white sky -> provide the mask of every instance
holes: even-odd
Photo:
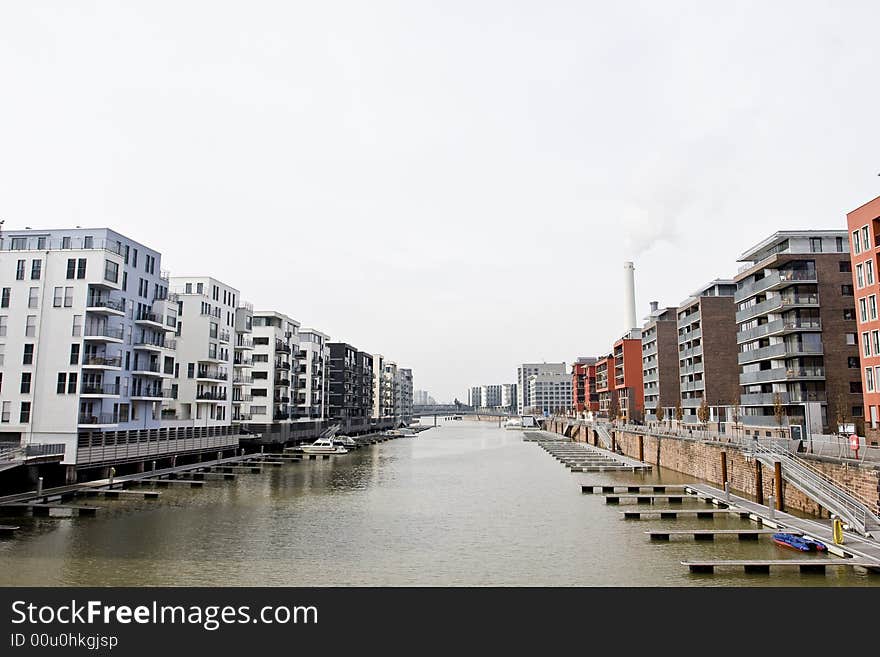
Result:
[[[635,259],[638,317],[653,299],[675,306],[706,280],[735,273],[737,255],[776,229],[845,227],[845,213],[880,194],[880,86],[878,82],[880,4],[873,2],[524,2],[471,0],[464,2],[29,2],[0,4],[0,214],[7,227],[110,226],[159,250],[172,274],[209,274],[237,287],[259,308],[276,308],[321,331],[414,368],[414,384],[439,399],[465,398],[469,384],[514,382],[516,363],[602,353],[622,331],[622,260]]]

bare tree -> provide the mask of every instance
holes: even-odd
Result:
[[[698,406],[697,415],[698,419],[703,426],[706,431],[707,424],[710,417],[710,412],[708,404],[705,398],[703,398],[699,407]]]
[[[665,411],[662,405],[658,404],[656,411],[656,416],[658,423],[662,423],[664,421],[665,417]]]
[[[675,408],[675,419],[679,424],[679,428],[684,416],[683,408],[679,399]]]
[[[774,415],[777,423],[779,435],[781,438],[784,434],[782,428],[785,417],[785,407],[782,401],[782,396],[778,392],[774,394],[773,401]]]
[[[732,416],[734,432],[738,429],[741,415],[741,411],[739,401],[735,401],[732,407]]]

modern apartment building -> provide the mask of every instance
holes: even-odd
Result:
[[[677,309],[669,307],[660,309],[658,302],[651,302],[650,313],[646,318],[641,333],[642,361],[644,395],[645,421],[657,421],[657,407],[663,407],[666,419],[674,417],[674,409],[680,401]]]
[[[160,458],[186,452],[211,451],[238,446],[238,435],[229,427],[195,427],[163,418],[163,407],[168,415],[175,364],[175,341],[167,337],[177,329],[177,302],[168,295],[168,275],[161,271],[160,253],[114,231],[102,228],[88,229],[7,231],[0,240],[0,355],[2,366],[0,437],[5,441],[63,445],[67,480],[74,480],[79,469]]]
[[[597,412],[599,408],[598,397],[596,390],[596,364],[598,359],[594,357],[579,357],[572,367],[572,407],[575,413],[580,414],[586,412]]]
[[[236,336],[236,315],[240,291],[210,277],[172,277],[170,281],[170,288],[177,300],[176,352],[178,357],[171,386],[175,400],[173,407],[176,419],[201,427],[230,425],[232,417],[234,343]],[[151,370],[157,368],[156,355],[151,355],[147,365]],[[161,322],[161,318],[145,316],[154,322]],[[158,386],[160,382],[154,381],[148,387]]]
[[[422,390],[415,390],[414,393],[414,405],[419,406],[432,406],[437,404],[436,400],[430,395],[428,391]]]
[[[373,420],[381,420],[383,417],[383,405],[382,401],[383,389],[383,381],[385,362],[384,356],[380,354],[372,354],[372,365],[373,379],[372,383],[373,389],[373,404],[371,416]]]
[[[329,346],[330,350],[330,371],[329,419],[342,425],[342,431],[361,431],[368,427],[373,408],[372,397],[372,355],[359,351],[351,344],[330,342]]]
[[[517,413],[519,409],[517,406],[517,391],[518,385],[514,383],[515,384],[502,384],[501,405],[502,409],[510,413]]]
[[[397,364],[393,361],[383,360],[383,369],[381,385],[381,410],[383,418],[396,418],[399,411],[400,387]]]
[[[397,416],[400,422],[407,426],[412,423],[413,417],[413,381],[412,370],[408,368],[398,368],[400,396],[399,413]]]
[[[313,329],[299,329],[299,349],[296,359],[296,375],[295,402],[297,419],[307,421],[324,420],[327,416],[327,405],[329,393],[329,382],[328,373],[330,353],[329,346],[329,336]]]
[[[248,426],[251,432],[260,434],[264,442],[287,442],[290,438],[290,423],[300,415],[292,398],[292,392],[295,381],[291,374],[299,346],[299,322],[282,313],[275,311],[254,311],[252,318],[252,340],[253,344],[250,419]]]
[[[237,423],[250,421],[252,417],[250,408],[252,400],[251,388],[252,382],[253,354],[254,349],[253,340],[253,306],[249,303],[243,302],[235,310],[235,323],[234,328],[232,398],[232,420]]]
[[[644,395],[641,333],[639,328],[634,328],[614,343],[612,354],[614,363],[613,374],[613,380],[608,383],[614,386],[614,391],[621,416],[627,421],[640,421],[644,419]],[[612,372],[609,368],[609,379]]]
[[[733,280],[716,279],[702,286],[678,306],[677,315],[679,383],[684,423],[699,423],[698,410],[704,399],[709,407],[709,422],[725,421],[725,409],[735,403],[738,397],[738,368],[736,358],[736,312],[734,300],[737,285]]]
[[[468,406],[477,409],[483,408],[482,397],[482,386],[471,386],[468,391]]]
[[[596,381],[596,391],[598,399],[598,412],[600,416],[610,419],[615,419],[619,413],[614,412],[620,408],[617,405],[617,397],[614,385],[614,373],[615,365],[613,353],[597,358],[595,373]]]
[[[550,415],[554,414],[567,413],[572,406],[572,386],[571,375],[564,370],[560,372],[543,371],[528,378],[529,391],[529,398],[526,410],[534,414]]]
[[[529,378],[534,375],[543,374],[562,374],[568,376],[568,372],[566,363],[544,363],[525,363],[517,368],[517,408],[522,409],[528,408],[531,396],[531,392],[529,386]]]
[[[863,396],[862,409],[850,409],[850,415],[864,418],[864,430],[869,442],[880,442],[880,372],[880,320],[878,316],[877,305],[880,298],[880,265],[877,248],[880,243],[880,196],[847,214],[851,258],[852,280],[858,309],[853,311],[856,319],[861,353],[861,371]],[[836,417],[830,417],[831,429],[836,431]]]
[[[802,434],[820,433],[837,429],[838,419],[862,421],[863,417],[857,314],[847,231],[804,230],[776,232],[745,252],[738,260],[745,263],[736,277],[736,317],[742,415],[741,422],[752,425],[775,426],[774,402],[778,399],[783,406],[789,426],[799,427]],[[872,311],[870,297],[863,290],[858,293],[860,316],[867,323],[877,318],[876,306]],[[865,353],[869,352],[871,336],[867,329],[863,334]],[[857,263],[862,264],[861,254],[852,254]]]
[[[502,385],[482,385],[480,388],[480,396],[482,408],[497,408],[501,406]]]

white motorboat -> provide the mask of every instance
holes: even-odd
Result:
[[[523,428],[522,422],[520,419],[512,418],[506,421],[505,425],[505,429],[512,430],[519,430]]]
[[[344,454],[348,453],[348,449],[341,445],[338,445],[334,442],[336,438],[325,437],[317,440],[309,446],[302,447],[302,452],[308,454]]]
[[[344,436],[333,436],[332,441],[346,448],[357,448],[358,444],[355,440],[348,436],[342,435]]]

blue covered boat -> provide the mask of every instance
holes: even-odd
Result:
[[[827,550],[826,546],[821,542],[805,537],[788,533],[777,533],[772,535],[773,541],[778,545],[803,552],[822,552]]]

